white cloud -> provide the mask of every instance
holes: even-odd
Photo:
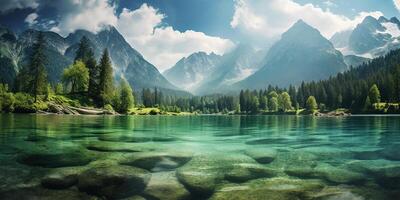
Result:
[[[32,13],[30,14],[26,17],[24,21],[27,23],[28,23],[29,26],[32,26],[38,23],[37,18],[38,18],[38,14],[36,13]]]
[[[400,0],[393,0],[394,4],[398,11],[399,10],[400,12]]]
[[[355,18],[351,19],[345,16],[334,14],[329,9],[324,10],[311,4],[300,5],[292,0],[237,0],[236,2],[234,15],[231,21],[231,27],[239,30],[246,35],[262,39],[263,42],[275,40],[294,23],[298,20],[302,19],[309,24],[319,30],[325,37],[330,38],[335,33],[353,28],[367,16],[370,15],[377,17],[383,15],[381,12],[360,12]]]
[[[117,23],[117,18],[115,15],[115,10],[114,6],[109,4],[107,0],[69,0],[60,2],[60,5],[58,6],[60,17],[58,21],[58,25],[52,28],[51,30],[59,33],[64,36],[78,29],[84,29],[89,31],[96,32],[100,30],[105,25],[113,25]]]
[[[115,6],[110,4],[107,0],[65,0],[62,5],[57,5],[60,15],[57,26],[53,26],[51,30],[59,33],[64,36],[78,29],[84,29],[89,31],[96,32],[102,29],[104,25],[111,25],[115,26],[133,48],[137,50],[150,62],[162,71],[174,65],[178,60],[195,52],[202,51],[209,53],[213,52],[217,54],[222,54],[229,49],[234,46],[231,41],[223,38],[209,36],[203,33],[190,30],[184,32],[176,31],[170,26],[162,26],[163,20],[166,16],[153,7],[144,4],[139,8],[135,10],[131,10],[124,8],[118,17],[115,12]]]
[[[0,12],[6,12],[11,11],[15,9],[33,8],[36,9],[39,5],[36,0],[3,0],[1,1]]]
[[[195,52],[202,51],[209,53],[213,52],[217,54],[222,54],[234,46],[231,41],[223,38],[209,36],[201,32],[189,30],[182,32],[175,30],[170,26],[161,26],[162,21],[166,16],[147,4],[143,4],[138,10],[132,10],[124,9],[120,15],[116,27],[125,37],[130,44],[136,49],[143,54],[143,56],[158,67],[162,71],[174,65],[178,60]]]

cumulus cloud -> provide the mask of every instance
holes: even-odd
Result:
[[[345,16],[332,13],[329,9],[324,10],[311,4],[302,5],[291,0],[237,0],[235,4],[235,10],[234,15],[231,21],[231,27],[239,30],[243,33],[254,37],[261,38],[265,41],[276,39],[293,24],[298,20],[302,19],[309,24],[320,30],[321,34],[328,38],[330,38],[335,33],[353,28],[363,20],[366,16],[370,15],[377,17],[384,15],[380,12],[361,12],[355,17],[351,19]]]
[[[11,11],[16,9],[33,8],[35,9],[36,8],[39,6],[38,2],[35,0],[3,0],[1,1],[0,12],[4,13],[5,12]]]
[[[396,9],[400,11],[400,0],[393,0],[394,4],[396,8]]]
[[[213,52],[217,54],[221,54],[233,47],[233,43],[229,40],[217,37],[209,36],[203,33],[190,30],[184,32],[176,31],[173,27],[161,25],[166,16],[154,8],[146,4],[135,10],[131,10],[124,8],[118,16],[116,13],[116,7],[107,0],[66,0],[62,5],[58,4],[57,7],[59,15],[58,24],[49,29],[65,36],[74,31],[80,29],[84,29],[92,32],[96,32],[102,29],[106,25],[111,25],[115,26],[133,48],[137,50],[150,62],[162,71],[174,65],[178,60],[195,52],[202,51],[209,53]]]
[[[209,36],[201,32],[189,30],[182,32],[175,30],[170,26],[162,26],[161,23],[166,16],[154,8],[144,3],[139,9],[133,10],[123,9],[120,15],[116,27],[125,37],[132,46],[144,55],[145,58],[149,60],[161,70],[164,70],[174,65],[178,60],[195,52],[202,51],[209,53],[213,52],[217,54],[222,54],[234,46],[231,41],[223,38]]]
[[[112,25],[116,24],[117,20],[117,16],[115,16],[115,10],[114,6],[109,4],[107,0],[66,0],[68,1],[57,2],[59,3],[57,8],[61,19],[58,20],[58,25],[53,27],[51,30],[59,33],[64,36],[78,29],[84,29],[92,32],[96,32],[100,30],[105,25]]]
[[[38,18],[38,14],[36,13],[32,13],[30,14],[26,17],[24,21],[27,23],[28,23],[29,26],[32,26],[38,23],[37,18]]]

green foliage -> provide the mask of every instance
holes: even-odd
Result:
[[[75,61],[81,60],[89,70],[88,89],[88,96],[93,99],[97,101],[100,97],[99,85],[100,79],[100,66],[97,66],[92,47],[91,48],[90,40],[85,36],[83,36],[79,44],[79,47],[76,53]]]
[[[260,109],[263,110],[268,110],[268,100],[267,96],[262,96],[260,99]]]
[[[45,50],[45,42],[44,37],[42,32],[39,32],[36,42],[33,47],[33,51],[30,58],[30,63],[24,68],[26,69],[21,70],[20,80],[20,89],[22,89],[26,92],[28,92],[34,96],[36,102],[37,96],[43,94],[47,93],[47,74],[45,66],[46,61]]]
[[[59,95],[64,93],[64,91],[63,84],[59,83],[56,85],[55,92],[55,94]]]
[[[364,104],[364,109],[362,110],[366,111],[370,110],[372,108],[372,104],[370,100],[369,96],[367,96]]]
[[[284,92],[280,94],[278,98],[278,102],[279,108],[280,109],[285,112],[292,109],[292,104],[290,96],[287,92]]]
[[[110,58],[109,59],[109,54],[107,49],[105,49],[99,64],[100,72],[99,88],[100,98],[101,104],[105,105],[106,104],[110,104],[112,100],[114,92],[113,79],[113,71]]]
[[[107,103],[104,107],[105,110],[112,112],[114,111],[114,107],[113,109],[112,105],[108,104]]]
[[[273,96],[274,97],[271,97],[268,103],[269,103],[268,106],[269,110],[273,112],[277,112],[278,110],[278,101],[277,97]]]
[[[8,112],[12,112],[14,109],[15,98],[13,94],[8,91],[8,85],[4,84],[0,84],[0,113],[2,110]]]
[[[120,93],[119,97],[120,101],[119,112],[126,113],[134,106],[134,98],[132,89],[129,84],[125,79],[121,79],[120,88]]]
[[[368,98],[369,96],[370,102],[370,103],[374,104],[376,103],[380,103],[381,99],[381,97],[380,92],[376,84],[373,84],[369,91]]]
[[[62,79],[65,84],[71,88],[70,92],[72,93],[83,92],[87,90],[88,89],[89,77],[89,71],[86,67],[84,63],[79,60],[75,62],[75,63],[64,70]]]
[[[272,91],[268,93],[268,97],[271,98],[276,97],[274,98],[278,98],[278,96],[279,96],[276,91]]]
[[[307,110],[313,112],[317,110],[318,109],[318,105],[316,100],[314,96],[309,96],[306,102],[306,106]]]
[[[68,106],[66,105],[77,107],[81,106],[80,102],[77,100],[73,100],[64,96],[60,95],[54,95],[49,98],[49,101],[51,101],[61,105]]]
[[[34,105],[35,101],[35,100],[33,97],[26,93],[16,93],[15,96],[14,112],[19,113],[35,113],[36,111],[36,109]]]

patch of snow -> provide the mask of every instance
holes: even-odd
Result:
[[[243,80],[256,72],[257,70],[250,68],[240,68],[238,72],[237,71],[236,76],[230,79],[225,79],[223,83],[227,85],[230,85],[240,81]]]
[[[382,24],[385,28],[387,30],[381,33],[389,34],[393,37],[397,38],[398,37],[400,36],[400,30],[397,24],[389,22],[385,22],[387,23],[382,23]]]
[[[353,51],[347,46],[345,47],[336,49],[339,51],[345,56],[352,55],[358,56],[366,58],[373,59],[375,56],[370,52],[369,52],[362,54],[357,54]]]

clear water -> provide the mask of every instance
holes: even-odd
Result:
[[[400,199],[400,116],[357,116],[341,118],[322,118],[291,116],[119,116],[90,117],[84,116],[30,115],[11,115],[1,114],[0,119],[0,199],[142,199]]]

